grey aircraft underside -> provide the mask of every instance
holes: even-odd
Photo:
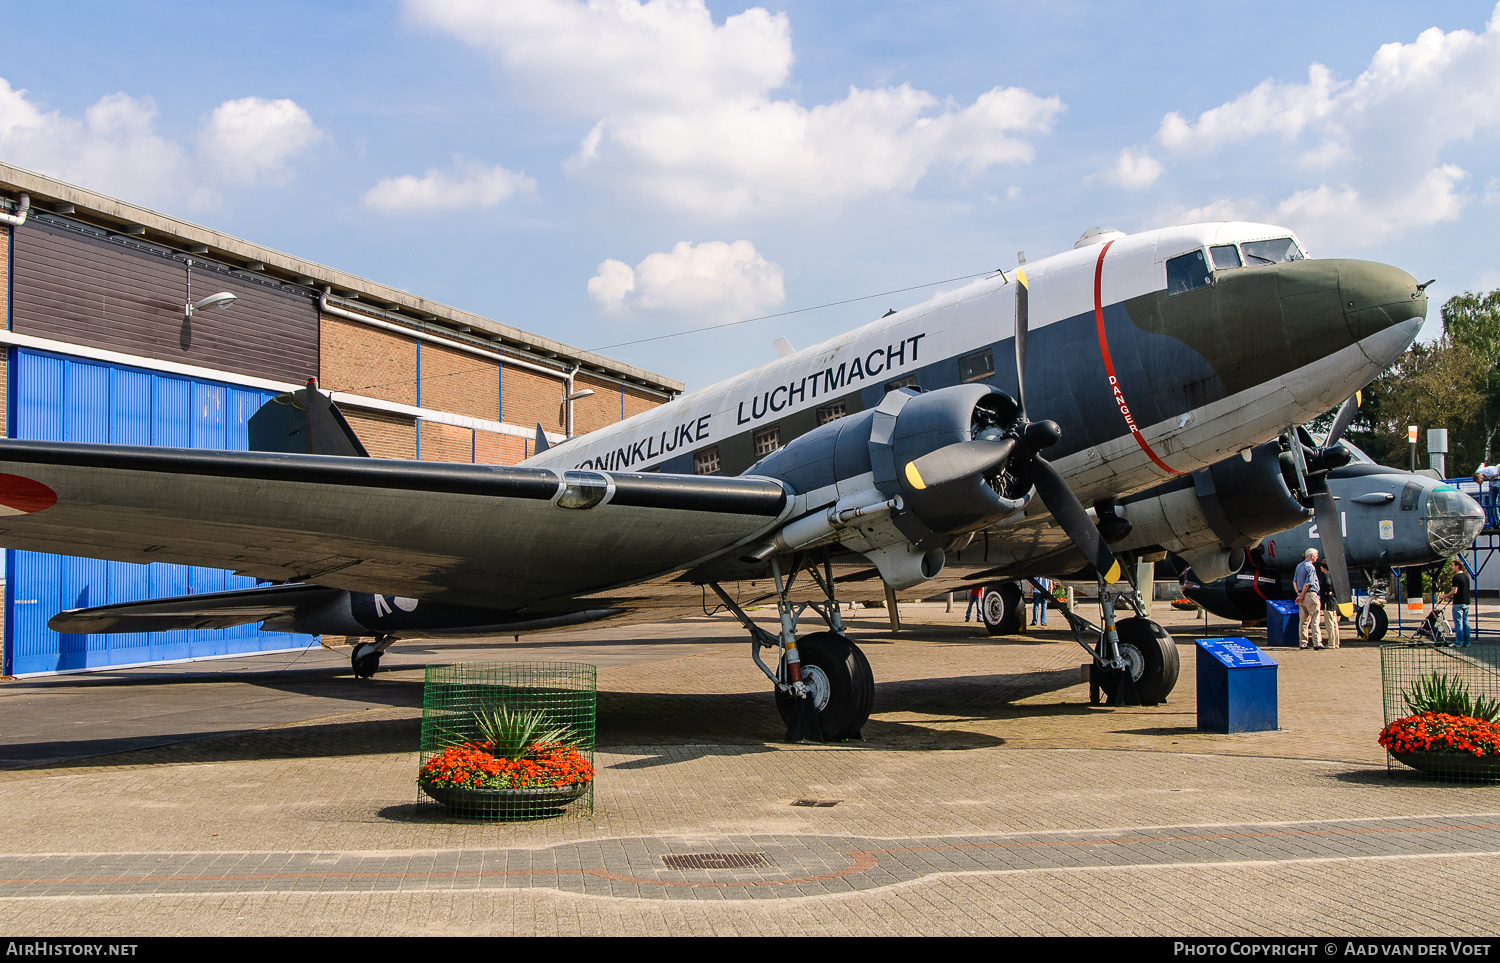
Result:
[[[1118,560],[1166,549],[1189,559],[1199,573],[1218,573],[1251,543],[1331,506],[1326,479],[1336,453],[1309,444],[1295,427],[1354,393],[1407,349],[1426,314],[1425,287],[1404,271],[1372,262],[1306,258],[1291,232],[1265,224],[1213,223],[1128,235],[1092,230],[1069,252],[993,276],[594,433],[570,439],[515,466],[415,463],[368,458],[330,401],[313,387],[262,408],[262,451],[223,452],[18,440],[0,442],[0,546],[137,562],[162,561],[227,568],[281,585],[62,613],[51,624],[62,632],[140,631],[263,622],[266,628],[376,637],[354,650],[356,675],[374,672],[381,650],[399,638],[520,633],[597,622],[648,621],[723,606],[744,623],[791,732],[820,739],[856,736],[870,709],[874,681],[862,652],[843,635],[837,600],[878,600],[890,588],[929,596],[999,579],[1092,572],[1100,579],[1102,626],[1068,615],[1103,687],[1147,702],[1166,697],[1177,675],[1171,637],[1141,616],[1115,621],[1115,604],[1136,605]],[[780,631],[763,630],[742,609],[774,602]],[[807,602],[829,631],[796,634]]]

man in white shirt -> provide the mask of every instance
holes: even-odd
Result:
[[[1321,626],[1320,584],[1317,570],[1318,550],[1310,547],[1304,554],[1304,561],[1297,566],[1293,580],[1300,612],[1299,648],[1306,649],[1311,645],[1314,649],[1323,649]]]

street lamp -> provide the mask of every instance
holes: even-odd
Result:
[[[209,307],[217,307],[222,310],[227,308],[231,303],[237,300],[237,295],[224,291],[206,297],[194,302],[186,303],[184,311],[185,318],[192,318],[196,312]]]

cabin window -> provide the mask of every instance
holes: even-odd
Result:
[[[992,351],[988,348],[982,351],[960,358],[959,363],[959,375],[961,383],[987,378],[995,373]]]
[[[1248,264],[1269,264],[1304,259],[1305,255],[1291,237],[1283,237],[1274,239],[1244,242],[1241,246]]]
[[[755,453],[757,457],[767,455],[782,447],[780,430],[779,425],[774,425],[755,432],[753,438]]]
[[[694,473],[700,475],[718,474],[721,470],[719,451],[717,445],[709,448],[694,452]]]
[[[1212,276],[1202,249],[1167,260],[1166,265],[1168,295],[1175,295],[1210,284]]]
[[[1235,245],[1220,245],[1209,248],[1215,270],[1220,270],[1238,268],[1244,266],[1239,253]]]
[[[885,384],[884,389],[886,393],[903,388],[917,388],[917,379],[915,375],[910,375]]]
[[[820,407],[816,410],[817,424],[820,426],[846,416],[847,412],[845,403],[841,401]]]
[[[1405,511],[1412,511],[1416,510],[1422,491],[1422,486],[1414,482],[1407,482],[1403,489],[1400,502],[1400,510]]]

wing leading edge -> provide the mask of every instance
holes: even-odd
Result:
[[[788,509],[788,493],[774,479],[634,473],[556,472],[549,469],[417,462],[277,453],[211,451],[0,439],[0,546],[143,563],[157,561],[217,567],[272,581],[303,581],[350,590],[510,609],[624,585],[684,568],[774,528]]]

